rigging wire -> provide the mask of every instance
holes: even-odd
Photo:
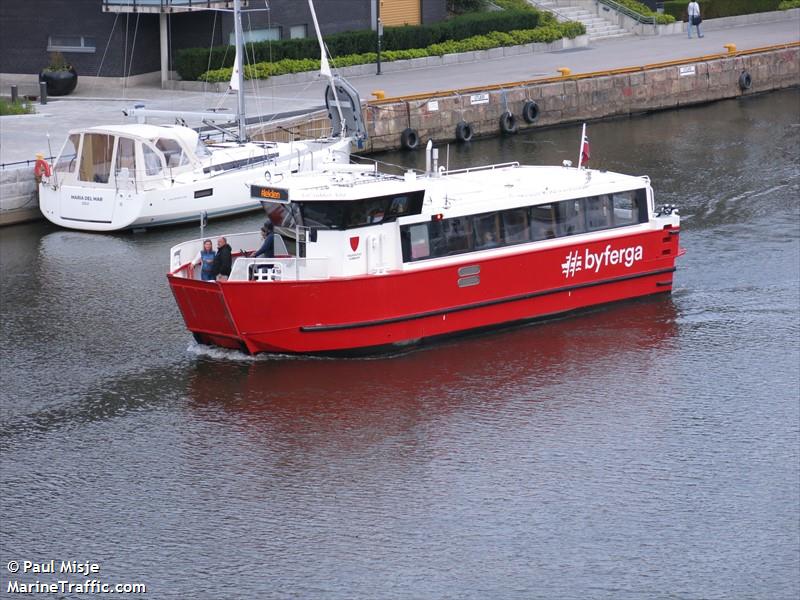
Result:
[[[131,53],[127,76],[125,78],[123,85],[123,99],[126,99],[127,87],[127,80],[132,70],[132,65],[134,56],[136,40],[138,30],[140,13],[137,13],[137,16],[131,48]]]
[[[110,46],[111,41],[113,37],[120,13],[116,13],[114,21],[112,28],[110,33],[99,65],[97,71],[96,77],[99,78],[108,51]],[[93,84],[92,90],[96,89],[99,82],[97,79]]]
[[[212,30],[209,51],[207,67],[207,71],[209,71],[211,66],[212,56],[214,46],[214,42],[216,29],[216,25],[218,13],[217,11],[212,11],[214,15],[212,26]],[[204,79],[202,89],[203,87],[203,100],[205,104],[207,98],[208,88],[208,81]]]

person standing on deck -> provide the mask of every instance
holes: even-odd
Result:
[[[688,38],[692,39],[692,25],[696,26],[698,38],[703,38],[700,27],[701,19],[699,2],[693,0],[688,4],[687,11],[689,21],[688,24]]]
[[[256,258],[262,257],[269,258],[274,258],[274,237],[273,224],[269,220],[261,230],[264,240],[261,246],[254,256]]]
[[[219,237],[217,244],[217,252],[214,258],[214,275],[217,280],[227,280],[231,272],[232,260],[232,250],[225,237]]]

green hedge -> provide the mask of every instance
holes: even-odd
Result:
[[[662,14],[654,12],[647,6],[635,0],[615,0],[620,4],[644,16],[655,17],[658,24],[669,24],[675,22],[675,17],[669,14]]]
[[[534,10],[514,10],[467,14],[428,25],[417,26],[385,27],[382,46],[385,50],[405,50],[426,47],[451,40],[459,40],[496,31],[506,32],[518,29],[531,29],[554,22],[553,16]],[[207,70],[215,70],[225,67],[232,67],[235,57],[234,49],[230,45],[211,48],[191,48],[177,51],[175,57],[175,69],[183,80],[194,80]],[[286,59],[319,58],[319,47],[316,38],[300,39],[247,43],[248,63],[277,62]],[[361,30],[330,35],[323,37],[332,57],[373,52],[376,48],[376,33],[371,30]]]
[[[800,8],[800,0],[784,0],[779,3],[778,10],[787,10],[795,8]]]
[[[702,19],[707,19],[741,15],[778,10],[780,0],[699,0]],[[679,20],[687,21],[687,8],[688,2],[683,0],[666,0],[664,4],[664,11]]]
[[[381,58],[386,62],[478,50],[484,50],[497,47],[539,42],[550,42],[566,37],[571,39],[585,33],[585,27],[580,22],[567,22],[549,25],[533,29],[521,30],[514,30],[507,32],[491,32],[485,35],[474,36],[463,40],[453,40],[431,45],[426,48],[382,51]],[[319,70],[319,59],[303,58],[305,59],[284,59],[273,62],[264,62],[245,66],[245,79],[264,79],[272,76],[298,72]],[[338,68],[356,65],[374,63],[377,57],[375,52],[370,52],[337,57],[330,62]],[[201,80],[212,82],[224,82],[230,80],[232,68],[226,67],[206,72],[200,76]]]

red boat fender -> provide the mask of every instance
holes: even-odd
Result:
[[[51,169],[49,164],[44,158],[43,154],[38,153],[36,156],[36,160],[34,170],[34,174],[37,179],[41,179],[43,176],[50,177],[51,173]]]

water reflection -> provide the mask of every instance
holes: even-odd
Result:
[[[397,356],[345,360],[323,359],[264,359],[240,363],[215,360],[198,360],[189,373],[187,394],[192,407],[209,415],[222,410],[245,418],[252,426],[287,431],[310,428],[331,432],[350,427],[377,427],[432,418],[446,411],[497,411],[498,405],[511,400],[539,402],[558,399],[553,383],[580,378],[586,373],[606,369],[611,364],[626,363],[632,369],[647,371],[655,356],[668,357],[677,330],[675,305],[668,295],[602,308],[581,316],[503,331],[461,338]],[[636,374],[639,379],[648,377],[646,372]]]

